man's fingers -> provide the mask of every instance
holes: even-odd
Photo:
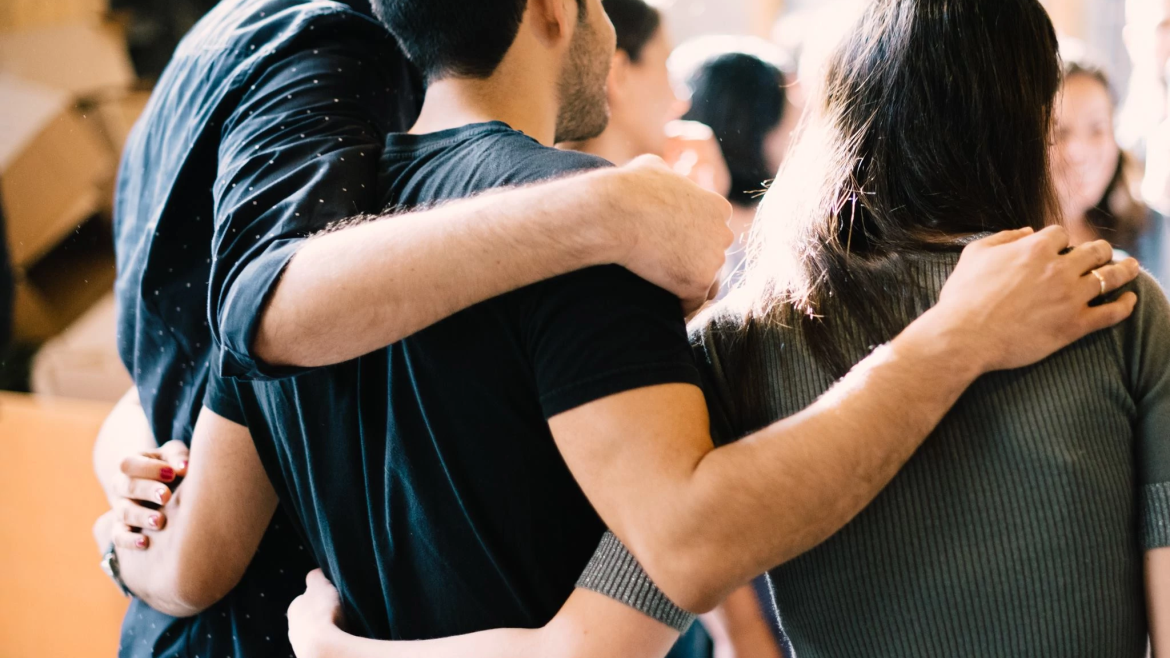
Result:
[[[1034,240],[1045,245],[1045,251],[1052,253],[1059,253],[1066,249],[1070,246],[1070,236],[1067,230],[1061,226],[1054,225],[1047,227],[1030,237],[1026,236],[1022,239]]]
[[[172,467],[176,476],[185,476],[190,454],[189,447],[181,441],[177,440],[173,440],[163,445],[158,451],[163,460]]]
[[[115,511],[119,522],[134,528],[161,529],[165,526],[166,520],[165,516],[162,512],[141,506],[126,498],[118,502]]]
[[[142,534],[133,531],[128,527],[124,526],[120,526],[115,529],[112,537],[114,545],[118,548],[128,550],[144,550],[149,548],[149,538]]]
[[[1064,257],[1067,261],[1068,266],[1073,267],[1075,272],[1079,275],[1084,274],[1094,269],[1111,263],[1113,259],[1113,248],[1107,241],[1099,240],[1080,245],[1068,252]]]
[[[979,248],[994,246],[1011,243],[1035,233],[1031,227],[1026,228],[999,232],[985,238],[973,242],[968,246]]]
[[[1112,292],[1134,280],[1140,272],[1140,267],[1135,259],[1129,258],[1124,261],[1107,265],[1097,268],[1082,276],[1082,285],[1085,290],[1085,295],[1090,301],[1102,295],[1102,280],[1104,284],[1104,293]]]
[[[146,479],[158,482],[172,482],[176,477],[176,469],[166,461],[160,459],[161,455],[156,454],[152,456],[145,454],[138,454],[127,457],[122,461],[121,472],[132,479]]]
[[[1114,326],[1128,318],[1132,313],[1137,302],[1137,295],[1132,292],[1126,292],[1115,301],[1087,309],[1082,330],[1085,335]]]

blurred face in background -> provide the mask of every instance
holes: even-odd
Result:
[[[664,27],[660,27],[642,49],[637,61],[632,61],[626,52],[619,50],[615,56],[609,77],[610,126],[628,142],[632,150],[638,153],[663,154],[666,140],[664,128],[666,123],[680,115],[677,97],[672,86],[667,64],[672,48],[670,36]]]
[[[1091,75],[1077,74],[1068,77],[1064,82],[1055,106],[1052,164],[1054,172],[1054,180],[1066,221],[1076,222],[1101,200],[1114,177],[1121,153],[1114,132],[1114,108],[1107,87]]]

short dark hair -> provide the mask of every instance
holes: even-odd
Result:
[[[659,30],[662,21],[660,12],[642,0],[603,0],[603,5],[615,29],[617,37],[617,48],[627,54],[631,62],[639,63],[644,48]]]
[[[428,80],[450,77],[487,78],[493,74],[516,39],[529,0],[371,0],[373,11],[377,17],[397,39],[405,54]],[[577,0],[583,17],[586,8],[584,0]]]
[[[739,206],[754,206],[767,181],[775,177],[776,172],[770,169],[764,149],[768,134],[779,125],[784,115],[786,99],[784,74],[778,67],[751,54],[739,52],[717,54],[698,66],[687,83],[692,92],[691,107],[683,118],[705,124],[711,128],[719,142],[730,172],[732,185],[729,199]]]

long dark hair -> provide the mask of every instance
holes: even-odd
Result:
[[[917,301],[904,293],[912,278],[907,252],[958,250],[955,236],[1031,226],[1038,229],[1056,220],[1059,212],[1050,172],[1048,149],[1054,100],[1061,78],[1055,30],[1038,0],[875,0],[830,58],[822,88],[815,92],[792,151],[765,199],[753,233],[750,263],[745,282],[755,315],[800,323],[818,359],[839,375],[851,365],[844,347],[860,338],[872,346],[888,340],[902,328],[900,321]]]
[[[740,206],[751,207],[755,205],[767,181],[772,180],[777,172],[770,170],[764,147],[769,133],[779,125],[784,115],[786,97],[784,73],[775,65],[747,52],[716,53],[700,65],[687,81],[692,93],[690,109],[682,118],[706,124],[712,129],[720,145],[731,175],[730,201]]]
[[[1086,219],[1090,227],[1103,239],[1107,240],[1116,247],[1132,252],[1136,251],[1138,240],[1148,227],[1148,210],[1131,191],[1131,177],[1133,166],[1125,150],[1119,150],[1119,158],[1112,178],[1101,199],[1086,212]],[[1077,76],[1085,76],[1099,83],[1109,95],[1111,104],[1116,108],[1116,101],[1107,75],[1099,66],[1085,59],[1065,59],[1063,73],[1065,81]]]

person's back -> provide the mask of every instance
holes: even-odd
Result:
[[[591,268],[550,279],[477,304],[388,347],[351,361],[281,381],[243,385],[225,381],[224,396],[213,390],[215,409],[247,425],[279,497],[296,511],[312,552],[338,588],[356,632],[373,638],[420,639],[471,632],[501,626],[538,627],[549,621],[569,596],[605,529],[563,459],[549,427],[550,418],[608,396],[647,386],[698,382],[677,298],[615,265]],[[496,189],[560,177],[610,164],[592,156],[553,149],[554,134],[583,137],[604,126],[604,73],[613,39],[599,1],[581,3],[571,52],[584,45],[587,70],[569,69],[561,91],[518,62],[501,64],[487,55],[468,56],[464,66],[484,64],[490,75],[452,81],[432,79],[420,120],[411,134],[389,135],[383,155],[380,191],[385,202],[404,209],[427,206]],[[465,107],[450,88],[489,84],[492,67],[519,72],[507,87],[519,101],[514,109],[527,134],[476,113],[479,120],[448,119]],[[441,15],[418,23],[455,22],[480,36],[459,39],[436,28],[412,39],[398,34],[409,54],[425,39],[448,39],[460,45],[484,36],[483,23],[520,29],[525,1],[510,24],[497,7],[462,2],[467,24]],[[433,4],[381,2],[381,12],[435,12]],[[451,125],[432,127],[437,117]]]
[[[1170,376],[1170,306],[1155,281],[1144,274],[1135,287],[1140,301],[1134,316],[1117,328],[1091,335],[1033,367],[988,375],[978,379],[889,486],[844,529],[817,548],[770,572],[777,609],[798,656],[1145,656],[1146,636],[1142,551],[1165,543],[1167,530],[1147,508],[1162,509],[1170,502],[1170,484],[1144,484],[1170,480]],[[733,299],[718,308],[695,334],[717,436],[726,442],[802,410],[828,390],[837,378],[819,360],[800,328],[746,318]],[[919,312],[934,304],[959,255],[923,253],[912,255],[914,279],[898,292],[915,300]],[[870,349],[860,339],[846,346],[850,360],[860,360]]]
[[[798,656],[1144,656],[1147,641],[1142,558],[1169,544],[1170,414],[1170,304],[1150,277],[1135,283],[1138,310],[1116,329],[1090,335],[1033,367],[984,375],[972,385],[889,486],[841,531],[814,549],[770,572],[779,613]],[[1059,219],[1046,146],[1060,77],[1055,31],[1037,0],[953,4],[944,0],[877,0],[834,54],[810,120],[761,208],[753,255],[744,282],[698,334],[715,432],[724,442],[796,412],[817,399],[851,366],[938,302],[963,242],[989,230],[1044,226]],[[1096,270],[1082,275],[1084,290],[1106,294],[1104,278]]]
[[[373,180],[375,160],[386,132],[407,126],[415,111],[410,73],[390,34],[371,17],[365,0],[223,0],[182,41],[127,144],[119,173],[114,223],[117,255],[118,346],[158,445],[174,440],[189,442],[213,364],[212,344],[222,337],[220,319],[247,333],[266,295],[300,238],[353,214],[376,210],[374,192],[341,191],[343,181]],[[170,618],[135,598],[123,626],[120,656],[229,655],[240,657],[289,653],[284,607],[299,593],[312,561],[301,551],[293,525],[280,513],[260,549],[263,555],[229,596],[205,612],[186,619]]]

